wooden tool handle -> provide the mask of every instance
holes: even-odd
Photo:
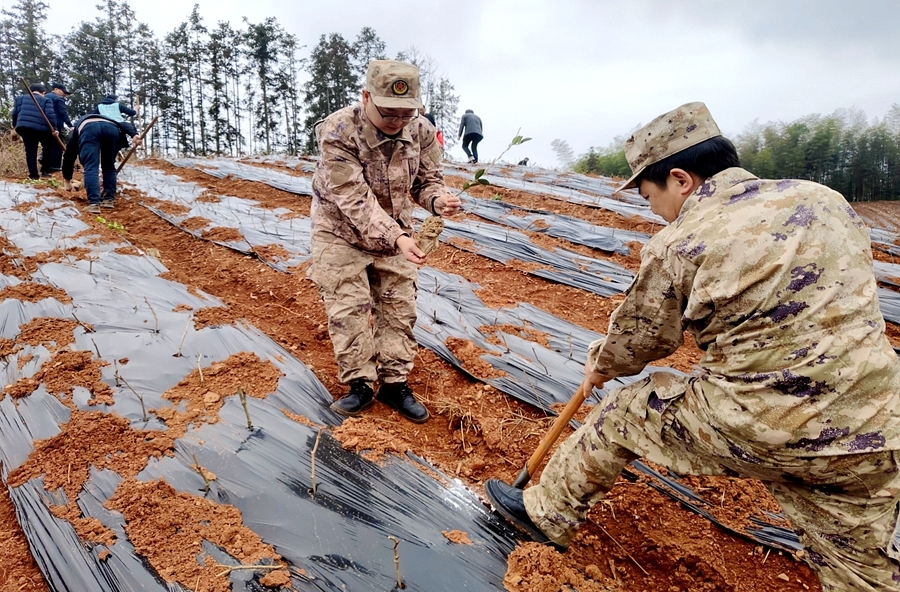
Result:
[[[571,398],[562,412],[558,415],[550,429],[544,437],[520,473],[513,485],[518,488],[523,488],[538,469],[551,448],[583,403],[586,397],[582,383]]]
[[[118,166],[116,170],[117,173],[120,172],[125,165],[137,149],[137,145],[133,145],[130,149],[126,154],[122,161]],[[142,141],[146,135],[155,124],[159,116],[155,116],[148,126],[138,135]]]
[[[29,96],[33,102],[51,131],[51,133],[56,131],[46,114],[34,96],[28,84],[24,78],[20,77],[20,81],[25,88]],[[67,145],[60,139],[58,135],[54,135],[54,137],[64,151]]]

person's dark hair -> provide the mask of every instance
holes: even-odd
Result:
[[[653,183],[661,188],[665,188],[667,179],[672,169],[679,168],[696,175],[702,179],[706,179],[728,168],[741,166],[736,149],[732,142],[723,136],[717,136],[667,157],[660,161],[647,166],[636,179],[638,185],[645,180]]]
[[[33,92],[37,92],[43,93],[47,92],[43,84],[38,83],[34,83],[30,85],[30,91]]]
[[[430,113],[424,113],[423,115],[432,125],[436,127],[435,119],[433,115]]]

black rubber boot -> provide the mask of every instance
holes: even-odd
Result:
[[[406,382],[383,384],[380,388],[378,394],[378,400],[397,410],[408,419],[416,423],[423,423],[429,419],[430,415],[426,408],[416,400],[413,393]]]
[[[346,416],[354,416],[358,414],[372,403],[374,398],[374,392],[371,386],[363,379],[358,379],[350,381],[350,389],[347,395],[336,401],[329,408],[340,414]]]
[[[538,528],[528,515],[525,508],[523,498],[523,490],[517,488],[495,479],[489,479],[484,484],[484,490],[494,509],[508,522],[522,532],[526,534],[534,541],[542,544],[551,545],[563,553],[567,548],[555,543]]]

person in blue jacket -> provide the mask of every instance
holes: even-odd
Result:
[[[70,94],[62,83],[52,83],[50,92],[45,94],[45,98],[51,103],[59,131],[63,133],[66,126],[70,128],[73,126],[72,122],[67,111],[65,97]],[[60,171],[63,152],[62,147],[58,142],[51,142],[49,153],[45,152],[43,158],[43,168],[48,171],[53,172]],[[49,156],[49,162],[46,160]]]
[[[12,113],[12,124],[15,131],[22,140],[25,147],[27,165],[30,179],[40,179],[37,161],[38,144],[42,146],[44,154],[51,154],[51,145],[57,143],[58,132],[55,111],[50,101],[45,96],[45,86],[35,83],[30,86],[31,97],[26,94],[16,96]],[[49,158],[42,163],[40,174],[44,176],[49,176]],[[50,122],[51,126],[47,125],[44,114]]]
[[[73,190],[72,180],[76,156],[80,160],[83,170],[83,180],[88,199],[87,212],[97,214],[101,213],[101,207],[113,209],[117,186],[117,175],[115,157],[119,150],[129,146],[128,137],[134,137],[135,146],[140,145],[141,139],[134,125],[127,121],[114,121],[100,114],[88,114],[75,122],[73,132],[64,155],[62,170],[66,190]],[[103,179],[101,192],[99,174],[101,167]]]

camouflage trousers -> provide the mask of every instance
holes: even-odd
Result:
[[[524,491],[526,511],[539,528],[557,543],[567,545],[590,508],[612,488],[620,472],[631,461],[641,457],[669,468],[676,474],[738,476],[762,480],[779,503],[804,545],[806,560],[819,577],[825,592],[900,590],[900,555],[896,545],[900,483],[897,452],[888,451],[828,457],[797,457],[774,453],[760,463],[756,449],[752,457],[711,427],[709,418],[695,410],[706,407],[693,403],[704,395],[694,381],[666,373],[654,373],[648,378],[609,393],[588,416],[582,426],[558,447],[542,474],[538,484]]]
[[[317,285],[326,310],[329,331],[339,371],[338,379],[343,383],[362,378],[371,384],[378,379],[385,383],[403,382],[412,368],[417,346],[413,333],[416,317],[416,267],[401,255],[386,257],[373,256],[349,245],[312,241],[312,263],[306,275]]]

